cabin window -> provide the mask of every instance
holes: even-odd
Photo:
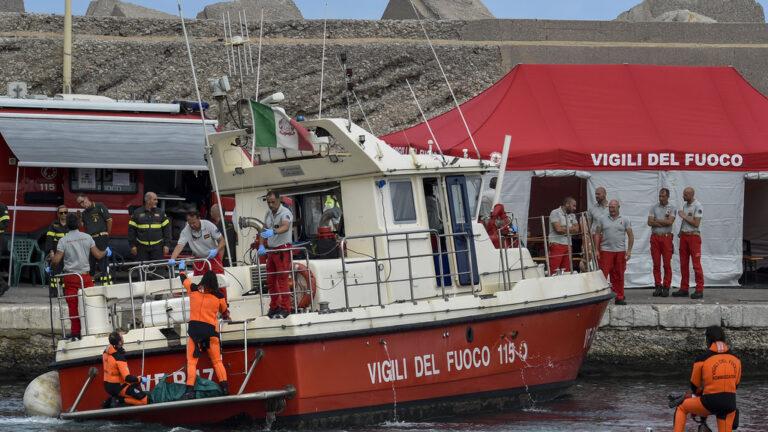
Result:
[[[390,181],[390,192],[394,221],[399,224],[414,223],[417,221],[412,184],[410,180]]]
[[[123,193],[138,193],[138,188],[135,172],[126,170],[99,169],[91,168],[80,168],[70,170],[70,191],[75,192]]]
[[[451,204],[453,207],[453,213],[455,217],[455,224],[465,224],[467,220],[464,210],[465,209],[463,199],[462,189],[460,184],[451,184],[451,193],[453,200]]]
[[[469,208],[470,215],[476,215],[476,212],[481,195],[482,187],[482,177],[478,175],[466,176],[467,193]]]

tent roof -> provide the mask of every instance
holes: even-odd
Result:
[[[655,170],[692,169],[755,171],[768,169],[768,100],[756,90],[732,67],[696,67],[629,65],[518,65],[492,86],[461,106],[482,156],[486,158],[493,152],[501,152],[505,134],[512,135],[512,142],[507,169],[516,170],[552,169],[607,170],[651,169]],[[474,151],[457,110],[453,109],[428,121],[443,152],[459,155],[466,148],[472,156]],[[392,146],[426,148],[430,135],[425,123],[381,137]]]
[[[197,170],[206,171],[203,129],[200,120],[158,117],[101,115],[32,113],[28,112],[0,112],[0,141],[4,140],[18,159],[21,166],[85,168]],[[211,134],[215,122],[207,121],[206,130]]]

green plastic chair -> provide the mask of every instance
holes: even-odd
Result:
[[[43,251],[38,247],[37,242],[31,239],[22,238],[20,239],[15,239],[13,249],[13,286],[18,286],[21,274],[21,270],[26,267],[33,267],[37,268],[41,285],[45,280],[45,263]],[[38,261],[33,261],[34,256],[37,256]],[[33,283],[35,273],[33,271]]]

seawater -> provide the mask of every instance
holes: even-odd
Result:
[[[605,431],[644,432],[649,426],[656,432],[671,431],[673,411],[667,407],[666,394],[687,390],[686,378],[629,378],[623,379],[590,377],[580,379],[569,391],[567,396],[555,401],[535,404],[527,409],[498,413],[480,413],[475,415],[437,419],[420,422],[406,422],[392,421],[364,428],[346,429],[351,432],[429,432],[433,431],[474,432],[597,432]],[[129,423],[95,422],[78,423],[45,418],[24,417],[22,399],[25,383],[0,384],[0,431],[34,432],[39,431],[70,432],[134,432],[138,430],[150,432],[222,431],[246,432],[262,430],[262,423],[231,428],[213,427],[191,428]],[[741,411],[741,432],[768,432],[768,379],[746,380],[740,387],[738,401]],[[714,423],[710,420],[710,427],[716,431]],[[694,430],[690,421],[688,430]]]

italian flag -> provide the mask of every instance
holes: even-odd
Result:
[[[250,101],[250,105],[253,122],[253,138],[255,147],[280,148],[301,151],[314,151],[315,149],[310,139],[309,132],[296,121],[288,116],[280,109],[271,107],[254,101]]]

